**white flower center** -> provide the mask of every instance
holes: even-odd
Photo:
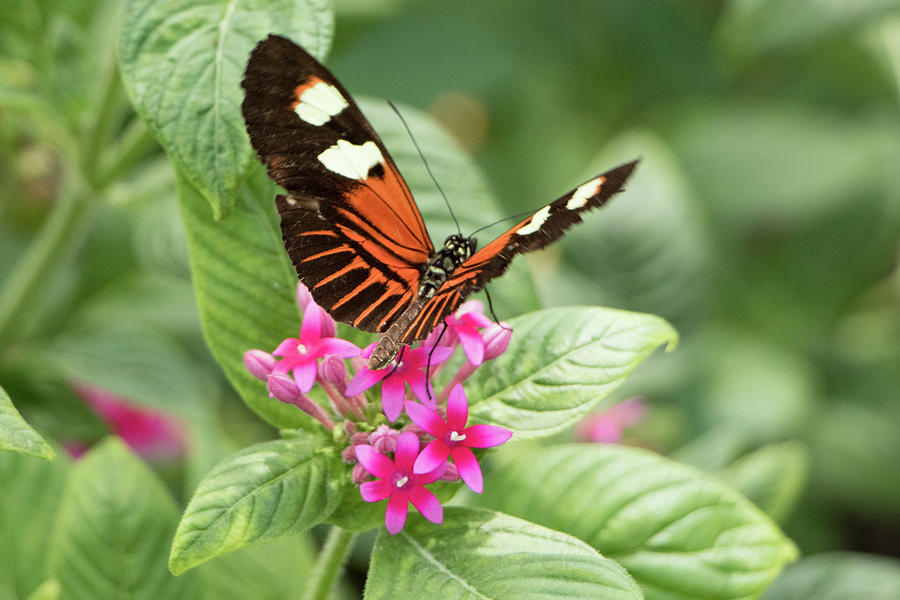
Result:
[[[466,435],[457,433],[456,431],[451,431],[450,436],[449,436],[451,441],[454,442],[460,442],[465,440],[466,439]]]
[[[409,480],[408,476],[404,476],[397,480],[395,484],[397,488],[401,488],[406,485],[406,484]]]
[[[297,349],[298,353],[302,354],[306,354],[307,352],[307,350],[304,344],[299,344],[297,347]]]

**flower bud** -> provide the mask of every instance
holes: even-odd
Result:
[[[360,484],[370,479],[372,475],[360,464],[356,464],[352,470],[351,479],[354,484]]]
[[[319,367],[319,376],[326,382],[337,386],[341,394],[346,387],[347,370],[343,359],[335,355],[326,355],[322,360]]]
[[[257,349],[253,349],[244,353],[243,358],[244,365],[253,376],[262,381],[266,381],[277,363],[278,359],[269,353]]]
[[[296,404],[302,393],[292,378],[284,373],[277,373],[270,376],[268,380],[267,386],[270,396],[288,404]]]
[[[482,333],[485,343],[484,356],[484,360],[489,360],[497,357],[506,351],[509,345],[512,331],[508,324],[502,321],[498,323],[493,323],[486,328]]]
[[[384,454],[392,453],[396,450],[399,433],[386,425],[379,425],[374,432],[371,433],[368,438],[369,443],[379,451]]]
[[[458,469],[454,463],[448,461],[446,464],[446,467],[443,473],[439,478],[440,481],[457,481],[461,480]]]

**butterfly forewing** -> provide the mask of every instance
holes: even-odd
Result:
[[[242,108],[250,140],[274,180],[288,191],[287,196],[278,196],[276,205],[281,218],[285,246],[303,283],[310,289],[316,301],[339,320],[368,331],[384,331],[412,300],[422,266],[434,250],[419,210],[387,150],[346,90],[320,63],[293,42],[273,34],[258,44],[251,54],[242,84],[246,92]]]
[[[566,229],[581,221],[580,213],[600,207],[619,191],[636,166],[637,160],[619,166],[588,181],[523,220],[479,250],[457,268],[426,305],[401,341],[409,343],[425,336],[447,316],[456,310],[466,296],[483,288],[488,281],[502,274],[516,255],[542,248],[562,236]]]

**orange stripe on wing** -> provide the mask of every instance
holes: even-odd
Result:
[[[342,246],[331,249],[312,255],[303,258],[300,262],[308,262],[322,257],[340,253],[353,252],[349,247],[345,246]]]
[[[341,268],[322,279],[314,287],[314,289],[322,286],[334,280],[351,271],[358,269],[365,269],[369,266],[359,257],[354,257],[345,267]],[[340,303],[332,306],[332,310],[336,308]]]

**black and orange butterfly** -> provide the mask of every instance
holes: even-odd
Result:
[[[530,215],[478,251],[475,238],[451,234],[436,252],[415,201],[386,148],[348,93],[330,72],[304,50],[284,37],[271,35],[252,50],[242,85],[246,93],[242,110],[250,140],[273,180],[288,192],[276,197],[284,244],[300,278],[316,301],[336,319],[365,331],[385,332],[369,359],[369,369],[386,368],[402,346],[424,338],[463,302],[464,298],[504,272],[515,255],[542,248],[562,235],[569,226],[581,221],[579,214],[600,206],[621,189],[638,162],[626,163],[594,178]]]

